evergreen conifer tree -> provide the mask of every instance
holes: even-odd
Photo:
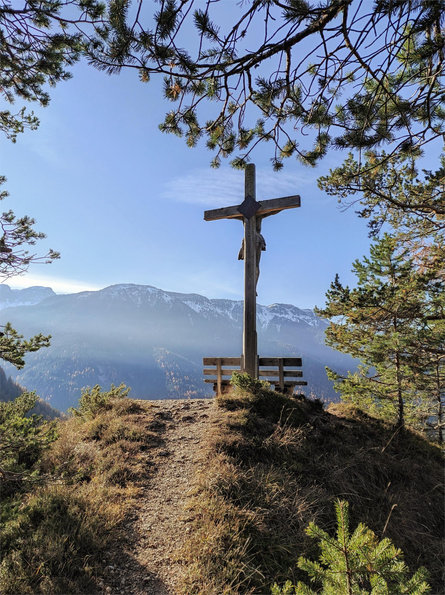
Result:
[[[389,155],[384,152],[368,151],[358,160],[351,153],[342,165],[330,171],[327,176],[321,176],[318,181],[319,188],[342,201],[345,206],[354,206],[360,217],[368,219],[371,236],[377,236],[384,225],[390,226],[399,233],[403,234],[410,240],[425,240],[436,244],[445,228],[445,155],[440,156],[437,169],[424,169],[420,171],[415,158],[399,154]]]
[[[445,423],[444,415],[445,399],[445,237],[441,234],[436,234],[428,244],[416,243],[411,247],[417,267],[423,276],[428,279],[427,299],[422,305],[423,314],[416,340],[412,370],[421,405],[425,408],[426,412],[427,427],[434,438],[443,444]]]
[[[331,321],[326,333],[327,343],[338,350],[348,353],[361,361],[360,369],[344,378],[330,369],[328,374],[344,399],[372,413],[395,421],[398,427],[403,427],[406,420],[411,424],[425,426],[426,421],[431,415],[431,385],[435,380],[434,371],[438,361],[438,346],[443,338],[443,282],[437,281],[436,270],[425,270],[415,262],[404,242],[400,243],[400,238],[386,234],[381,239],[375,242],[370,251],[370,257],[355,261],[353,269],[357,277],[357,287],[352,289],[343,286],[337,276],[326,296],[327,300],[325,308],[318,308],[317,312]],[[440,375],[443,379],[443,366]]]

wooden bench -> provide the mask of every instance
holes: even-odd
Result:
[[[303,359],[294,357],[260,357],[258,360],[258,374],[260,379],[268,381],[276,391],[288,394],[292,394],[295,386],[307,386],[307,381],[297,380],[303,376],[302,370],[297,368],[301,368]],[[241,371],[241,357],[207,357],[203,359],[204,370],[203,374],[208,377],[203,380],[207,383],[212,383],[214,391],[217,395],[221,395],[230,385],[230,380],[233,373]]]

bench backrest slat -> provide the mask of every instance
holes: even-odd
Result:
[[[240,372],[240,368],[233,369],[229,368],[221,368],[221,375],[224,376],[231,376],[235,372]],[[204,368],[203,370],[203,374],[206,375],[216,375],[217,373],[217,368]]]
[[[259,366],[279,366],[281,361],[285,367],[302,367],[302,358],[296,357],[286,357],[282,358],[278,357],[273,358],[261,357],[259,359]]]
[[[277,357],[273,358],[259,357],[259,366],[279,366],[281,361],[284,367],[302,367],[302,358],[292,357],[287,357],[281,358]],[[216,357],[204,357],[203,362],[204,366],[216,366],[220,362],[222,366],[241,366],[241,357],[224,357],[220,358]]]
[[[271,377],[278,378],[279,381],[284,380],[284,378],[299,377],[303,377],[303,372],[300,370],[281,370],[281,374],[279,370],[263,370],[259,369],[259,376],[267,377]]]
[[[241,358],[231,357],[225,357],[221,358],[215,357],[204,357],[203,360],[203,366],[217,366],[219,362],[223,366],[238,366],[238,372],[241,365]]]

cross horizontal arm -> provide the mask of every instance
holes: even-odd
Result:
[[[262,215],[273,214],[282,210],[293,208],[300,207],[300,196],[298,195],[291,196],[274,199],[264,200],[259,203],[260,207],[256,213],[256,216]],[[239,205],[237,205],[216,209],[204,211],[204,221],[210,221],[228,218],[243,219],[243,215],[238,210]]]

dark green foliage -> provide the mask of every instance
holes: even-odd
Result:
[[[414,157],[401,154],[392,155],[371,151],[365,154],[365,159],[358,160],[351,154],[340,167],[330,171],[329,175],[320,177],[318,181],[319,187],[326,191],[329,195],[337,197],[346,205],[360,205],[358,212],[360,217],[369,219],[370,235],[377,236],[383,224],[390,225],[399,232],[408,233],[411,238],[426,238],[434,241],[434,234],[440,233],[444,229],[445,211],[445,157],[441,156],[438,170],[425,170],[419,171]]]
[[[14,399],[20,395],[23,391],[22,387],[17,384],[9,377],[7,377],[3,369],[0,367],[0,401],[10,401]]]
[[[34,393],[24,393],[12,401],[0,402],[0,476],[2,481],[1,498],[9,497],[21,489],[23,484],[39,477],[39,463],[43,452],[57,437],[54,424],[43,421],[42,417],[29,413],[35,406],[38,399]]]
[[[3,328],[3,330],[0,336],[0,358],[12,364],[18,368],[22,368],[25,364],[24,357],[26,353],[38,351],[40,348],[49,346],[50,336],[45,336],[41,334],[35,336],[27,340],[7,323]]]
[[[12,4],[5,0],[0,1],[0,85],[2,98],[12,104],[17,98],[29,101],[37,101],[42,105],[48,105],[49,97],[46,86],[51,86],[70,77],[67,67],[75,62],[85,48],[88,38],[77,29],[75,25],[97,24],[104,12],[104,5],[96,0],[82,0],[75,3],[76,9],[72,11],[72,3],[66,0],[50,0],[21,2]],[[28,114],[22,109],[16,114],[6,111],[0,112],[0,128],[12,141],[26,127],[35,128],[38,122],[32,113]]]
[[[50,249],[47,254],[41,257],[37,256],[24,247],[30,246],[34,246],[38,240],[45,238],[45,234],[38,232],[34,229],[35,220],[27,216],[21,217],[16,217],[13,212],[10,210],[0,215],[0,227],[2,235],[0,238],[0,279],[6,280],[7,278],[24,272],[32,262],[44,262],[48,263],[58,258],[60,254]],[[8,195],[7,190],[0,192],[0,200],[5,199]],[[0,186],[5,183],[5,178],[0,175]]]
[[[396,548],[388,538],[379,541],[376,535],[365,525],[359,524],[351,535],[349,528],[349,507],[347,502],[337,500],[335,507],[337,522],[337,534],[335,539],[314,523],[310,523],[306,531],[307,535],[318,540],[321,552],[318,563],[301,556],[298,561],[298,567],[309,574],[311,584],[321,585],[323,594],[330,595],[346,594],[351,595],[377,595],[381,593],[396,595],[406,594],[410,595],[426,593],[431,589],[426,582],[426,572],[424,568],[418,569],[412,577],[404,562],[401,550]],[[281,589],[276,583],[271,590],[272,595],[314,595],[318,592],[299,581],[295,588],[289,580]]]
[[[12,380],[12,378],[7,376],[2,368],[0,366],[0,402],[8,402],[12,401],[22,394],[25,390],[24,388]],[[39,398],[38,398],[33,408],[29,412],[30,415],[35,414],[42,417],[43,419],[48,420],[54,419],[60,417],[60,412],[56,409],[52,407],[46,402]]]
[[[329,0],[325,2],[286,0],[282,2],[244,2],[233,5],[229,22],[220,19],[221,4],[212,0],[199,1],[160,0],[153,11],[131,11],[127,2],[110,1],[108,31],[102,42],[91,50],[93,64],[112,73],[124,67],[138,68],[145,82],[151,72],[166,76],[165,96],[176,103],[176,109],[166,117],[162,130],[179,134],[191,112],[194,116],[195,130],[185,140],[192,147],[201,134],[207,137],[207,146],[216,153],[212,163],[217,167],[221,157],[230,157],[237,147],[244,152],[235,159],[235,166],[245,162],[258,142],[271,140],[274,146],[273,167],[278,170],[285,159],[293,155],[308,165],[315,165],[330,148],[371,149],[386,144],[392,153],[415,154],[426,143],[442,135],[445,115],[443,103],[444,0],[411,2],[385,2],[364,3],[357,0]],[[200,116],[213,109],[211,121],[222,129],[219,135]],[[314,134],[302,135],[310,129]]]
[[[26,364],[24,358],[27,353],[35,352],[44,347],[49,347],[51,336],[45,336],[40,333],[28,339],[24,339],[24,336],[20,334],[12,327],[10,323],[6,323],[0,332],[0,359],[10,363],[20,369]],[[6,270],[9,265],[5,265]]]
[[[17,100],[36,101],[45,106],[50,101],[47,87],[71,77],[67,69],[77,60],[88,45],[97,46],[98,40],[105,33],[100,20],[104,12],[104,5],[96,0],[81,0],[75,3],[65,0],[22,1],[13,3],[3,0],[0,3],[0,94],[5,103],[13,104]],[[10,210],[0,215],[0,278],[6,278],[24,272],[30,263],[38,261],[50,262],[60,256],[51,249],[44,257],[38,257],[23,247],[32,246],[46,235],[34,230],[34,220],[28,216],[18,217]],[[15,143],[18,134],[26,128],[36,129],[39,119],[22,108],[14,113],[9,110],[0,110],[0,132]],[[0,201],[8,195],[4,190],[0,195]],[[5,183],[5,178],[0,175],[0,184]],[[17,359],[22,357],[17,351]],[[38,339],[32,341],[37,344]]]
[[[426,251],[427,259],[422,259],[419,253],[416,259],[406,245],[397,238],[386,235],[371,247],[370,257],[354,263],[353,269],[357,277],[357,288],[343,287],[337,276],[328,292],[326,307],[316,312],[332,320],[326,334],[328,344],[359,359],[363,364],[357,372],[345,378],[329,370],[328,374],[344,399],[376,415],[392,420],[401,428],[406,421],[425,430],[427,418],[441,416],[444,385],[444,368],[441,346],[445,343],[443,278],[439,272],[442,265],[431,249]],[[436,378],[436,368],[439,378],[438,396],[434,400],[431,382],[426,390],[425,382]]]
[[[0,92],[3,100],[11,104],[17,99],[37,101],[42,105],[47,105],[49,96],[45,86],[55,84],[70,77],[65,67],[77,60],[84,45],[80,33],[67,31],[67,26],[76,24],[71,15],[62,16],[61,11],[72,3],[52,0],[24,2],[19,5],[4,1],[0,2]],[[10,210],[0,215],[0,278],[5,279],[26,271],[30,263],[41,261],[49,263],[60,256],[51,249],[43,258],[29,252],[26,247],[35,245],[36,241],[46,236],[34,229],[35,220],[27,216],[18,217]],[[24,365],[24,355],[49,344],[49,338],[40,334],[27,340],[7,323],[0,335],[0,358],[20,368]],[[0,111],[0,131],[15,143],[17,135],[27,128],[35,129],[39,122],[32,112],[28,114],[23,107],[16,113],[6,110]],[[102,11],[99,4],[93,0],[82,0],[79,7],[81,13],[79,19],[97,18]],[[2,190],[0,200],[6,198],[8,193]],[[0,175],[0,184],[4,184],[5,178]]]
[[[358,373],[345,378],[330,371],[330,375],[345,398],[376,415],[395,416],[389,401],[398,393],[399,424],[406,415],[410,422],[424,429],[434,428],[432,435],[443,442],[445,383],[445,308],[444,265],[445,259],[444,228],[445,180],[443,155],[438,169],[419,172],[416,162],[417,151],[392,155],[368,151],[363,160],[356,160],[351,154],[343,165],[319,180],[320,187],[346,204],[358,201],[360,205],[359,216],[369,219],[370,235],[377,238],[383,226],[391,225],[393,237],[386,235],[371,248],[371,258],[354,264],[359,286],[355,289],[344,288],[336,279],[327,295],[327,307],[319,312],[331,318],[328,340],[332,346],[358,357],[364,364]],[[406,404],[409,410],[403,411]]]
[[[235,387],[239,388],[243,391],[248,391],[254,395],[258,395],[261,391],[266,390],[267,392],[270,387],[268,383],[251,377],[249,374],[240,372],[233,372],[231,379],[231,384]]]
[[[7,377],[3,369],[0,367],[0,402],[7,402],[12,401],[23,393],[25,389],[16,383],[9,377]],[[29,412],[30,415],[35,414],[46,420],[50,420],[61,417],[61,415],[59,411],[51,406],[45,401],[39,398],[36,402],[35,406]]]

